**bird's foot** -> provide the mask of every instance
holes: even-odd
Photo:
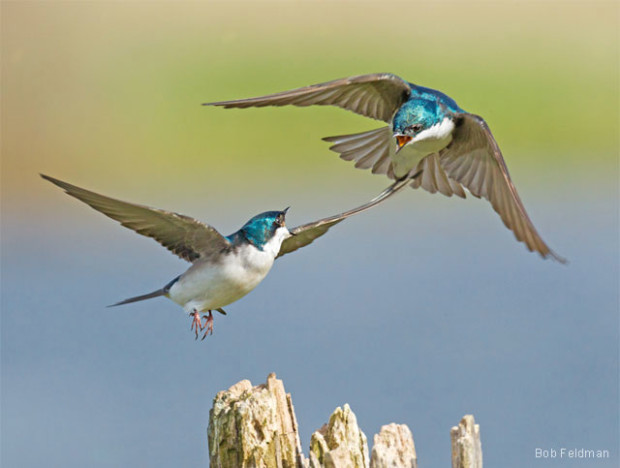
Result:
[[[200,330],[201,332],[204,328],[200,314],[197,310],[194,310],[194,312],[190,313],[190,317],[193,317],[191,326],[191,330],[195,330],[195,335],[197,340],[199,331]]]
[[[204,327],[206,330],[202,338],[203,341],[206,337],[206,336],[213,333],[214,320],[213,318],[212,311],[208,311],[208,315],[203,316],[206,320]]]

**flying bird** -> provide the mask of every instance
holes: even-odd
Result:
[[[70,184],[46,175],[40,174],[43,178],[63,189],[68,194],[140,234],[154,239],[173,253],[192,264],[187,271],[153,292],[127,299],[112,305],[116,306],[163,296],[182,306],[192,319],[191,328],[198,338],[199,331],[206,330],[202,338],[213,332],[213,309],[225,315],[223,307],[236,301],[252,291],[267,275],[276,259],[307,245],[327,232],[330,228],[348,217],[366,210],[384,201],[406,186],[409,181],[397,181],[368,203],[342,213],[299,226],[289,230],[284,222],[288,208],[280,211],[268,211],[252,217],[239,230],[228,236],[223,236],[214,228],[185,215],[113,199]]]
[[[456,195],[465,199],[467,189],[474,197],[487,199],[504,223],[529,250],[564,263],[564,259],[551,250],[538,234],[525,209],[510,176],[500,149],[484,118],[461,109],[454,100],[442,92],[410,83],[393,74],[381,73],[350,77],[259,97],[202,104],[230,108],[239,108],[292,105],[303,107],[314,105],[332,105],[390,124],[383,127],[361,133],[328,137],[323,140],[334,144],[329,148],[346,160],[355,162],[355,167],[386,175],[391,179],[402,180],[422,171],[420,176],[413,179],[410,184],[414,188],[422,187],[431,193],[439,192],[447,196]]]

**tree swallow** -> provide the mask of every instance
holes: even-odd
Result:
[[[484,119],[461,109],[452,98],[436,90],[412,84],[393,74],[382,73],[350,77],[260,97],[202,104],[235,108],[293,105],[303,107],[313,105],[332,105],[385,122],[390,126],[360,133],[323,138],[333,144],[330,148],[346,160],[355,162],[356,168],[371,169],[374,174],[384,174],[393,179],[400,180],[422,171],[421,176],[414,179],[410,185],[414,188],[421,187],[432,193],[439,192],[447,196],[456,195],[465,199],[465,188],[474,196],[487,199],[508,228],[512,230],[517,240],[524,242],[529,250],[538,252],[543,258],[551,257],[560,262],[566,262],[549,248],[537,232],[527,214],[509,174],[500,149]]]
[[[98,194],[42,174],[43,178],[64,189],[66,193],[140,234],[154,239],[173,253],[193,264],[187,271],[156,291],[124,300],[112,305],[117,306],[161,296],[165,296],[183,307],[192,318],[191,329],[195,329],[196,339],[200,330],[206,329],[203,339],[213,331],[212,309],[224,314],[223,307],[236,301],[252,291],[268,274],[275,259],[309,244],[324,234],[334,225],[350,216],[366,210],[382,202],[406,186],[409,181],[397,181],[368,203],[342,213],[299,226],[289,231],[285,224],[286,210],[264,212],[253,217],[234,233],[228,236],[223,236],[211,226],[184,215],[121,201]],[[201,313],[209,314],[201,318]],[[201,319],[206,319],[204,326]]]

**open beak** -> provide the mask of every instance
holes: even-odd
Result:
[[[298,234],[294,232],[291,232],[289,229],[290,238]],[[290,206],[286,208],[282,211],[286,214],[290,207]],[[283,223],[283,226],[285,226],[285,223]],[[295,230],[294,228],[293,231]],[[288,228],[287,229],[288,231]]]
[[[286,227],[286,225],[285,220],[283,215],[282,220],[282,221],[280,225],[282,227]],[[290,206],[281,211],[285,216],[288,210],[289,210]]]
[[[395,135],[396,140],[397,144],[396,153],[397,153],[409,142],[413,139],[413,137],[405,135]]]

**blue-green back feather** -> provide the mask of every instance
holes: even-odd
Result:
[[[409,83],[411,90],[410,100],[421,99],[432,100],[439,103],[453,113],[461,113],[465,111],[459,107],[455,101],[452,98],[441,92],[433,89],[420,86]]]

